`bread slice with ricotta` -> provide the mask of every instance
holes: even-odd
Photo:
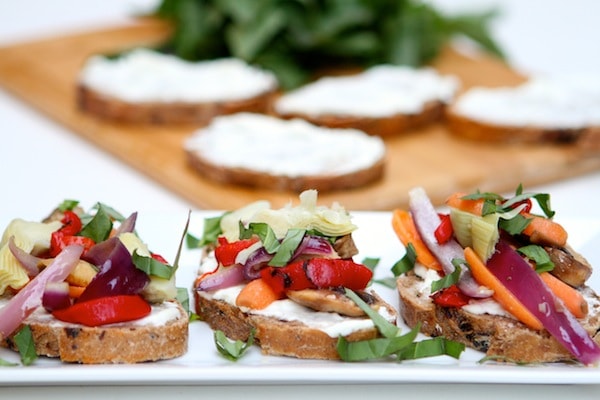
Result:
[[[193,288],[196,312],[212,329],[222,331],[229,339],[247,341],[251,335],[263,354],[308,359],[341,359],[336,347],[340,336],[351,342],[380,337],[380,333],[371,319],[346,295],[343,284],[339,283],[334,287],[317,283],[324,276],[344,277],[343,263],[350,262],[357,253],[351,234],[355,227],[345,209],[336,202],[330,207],[316,205],[316,190],[309,190],[300,194],[300,203],[273,210],[268,202],[258,201],[234,211],[223,214],[219,220],[220,233],[217,240],[204,247],[197,278]],[[256,224],[261,230],[268,226],[273,231],[268,236],[284,243],[290,232],[302,232],[301,241],[292,251],[291,258],[275,268],[270,263],[279,253],[271,254],[266,250],[268,239],[261,239],[242,250],[226,265],[216,253],[223,254],[220,246],[237,246],[240,242],[241,224],[249,229]],[[238,302],[240,294],[257,279],[267,283],[271,274],[280,274],[283,293],[266,304],[259,302]],[[354,287],[354,292],[384,319],[395,324],[397,319],[397,311],[382,299],[363,279],[360,286]],[[373,274],[363,265],[356,266],[346,278],[352,280],[360,274],[369,281]],[[310,269],[313,260],[332,262],[333,268],[326,273]],[[262,298],[267,291],[253,292],[253,298]],[[296,269],[287,269],[294,264]]]
[[[532,330],[499,307],[493,300],[482,301],[460,308],[439,306],[432,301],[430,289],[431,282],[422,268],[397,278],[397,287],[399,295],[399,311],[407,326],[415,326],[420,323],[422,334],[433,337],[441,336],[464,344],[469,347],[482,352],[492,358],[496,358],[501,361],[528,363],[569,362],[574,360],[573,355],[545,330],[540,331]],[[596,342],[600,344],[600,299],[594,291],[585,285],[578,289],[583,293],[588,302],[589,309],[586,318],[580,321],[582,325]]]
[[[283,118],[303,118],[315,124],[332,128],[352,128],[361,130],[369,134],[385,137],[398,135],[427,124],[441,120],[446,106],[454,97],[459,85],[458,79],[453,76],[444,76],[430,68],[417,69],[403,66],[379,65],[357,74],[340,76],[327,76],[293,91],[284,94],[273,102],[273,112]]]
[[[582,81],[575,79],[550,79],[534,78],[516,87],[504,87],[492,88],[476,87],[468,90],[458,97],[454,103],[447,109],[447,124],[452,134],[458,137],[490,143],[575,144],[587,150],[597,151],[600,147],[600,104],[598,100],[600,92],[600,83],[595,80]]]
[[[382,140],[355,129],[335,129],[319,127],[301,119],[285,120],[266,115],[253,113],[239,113],[232,115],[217,117],[207,126],[198,130],[185,140],[184,146],[190,166],[202,176],[216,182],[281,191],[292,191],[299,192],[309,189],[329,191],[362,187],[380,180],[384,176],[386,147]]]
[[[245,111],[254,112],[266,112],[272,99],[278,89],[277,80],[271,72],[257,68],[235,58],[228,58],[195,62],[189,62],[174,56],[140,48],[114,58],[96,55],[87,60],[80,71],[77,90],[77,105],[82,111],[103,119],[136,123],[165,124],[180,124],[185,123],[206,124],[215,116]]]
[[[92,327],[59,321],[41,307],[22,323],[30,328],[36,355],[59,359],[61,362],[87,364],[128,364],[157,361],[179,357],[187,353],[188,343],[188,314],[177,301],[168,301],[161,304],[152,306],[152,313],[146,317],[136,321]],[[17,350],[14,335],[2,341],[3,346]]]

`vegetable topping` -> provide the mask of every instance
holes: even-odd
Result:
[[[412,257],[406,257],[391,270],[397,276],[411,270],[416,262],[440,273],[441,277],[431,285],[431,299],[440,306],[461,308],[478,298],[490,296],[517,320],[534,330],[546,330],[577,359],[585,365],[598,363],[600,359],[600,348],[577,320],[587,315],[588,305],[580,291],[560,279],[561,274],[553,274],[555,263],[567,260],[568,265],[580,265],[580,260],[574,260],[567,249],[567,233],[561,225],[552,219],[555,213],[551,208],[549,195],[541,193],[526,193],[520,185],[511,199],[494,193],[452,194],[446,201],[450,213],[437,214],[422,187],[411,190],[409,199],[410,211],[395,210],[392,219],[393,229]],[[544,215],[533,214],[534,199]],[[442,270],[437,269],[432,257],[442,266]],[[582,285],[586,283],[584,279],[576,281]],[[411,231],[411,220],[416,230]]]

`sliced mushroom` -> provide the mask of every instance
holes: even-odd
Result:
[[[551,260],[555,266],[551,273],[564,282],[572,286],[577,287],[583,285],[592,274],[592,268],[585,258],[568,246],[564,248],[546,247],[545,249],[549,255]]]
[[[344,259],[351,258],[357,254],[358,254],[358,250],[351,235],[349,234],[337,238],[333,245],[334,249],[339,256],[339,257]]]
[[[341,291],[325,289],[306,289],[297,291],[287,291],[288,298],[297,303],[317,311],[328,312],[334,312],[342,315],[354,317],[361,317],[366,315],[358,306],[354,301],[349,298]],[[376,295],[363,291],[358,291],[357,293],[361,298],[364,301],[377,311],[381,306],[389,308],[385,302]],[[395,315],[395,310],[389,310],[390,314]]]

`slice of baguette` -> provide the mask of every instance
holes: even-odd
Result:
[[[336,348],[338,337],[333,337],[321,330],[309,326],[299,321],[284,321],[271,316],[258,315],[243,311],[238,307],[222,300],[215,299],[196,290],[194,294],[195,299],[196,313],[214,330],[222,330],[229,339],[247,341],[252,330],[255,329],[255,343],[260,347],[263,354],[267,355],[286,356],[304,359],[321,359],[336,360],[340,358]],[[357,330],[345,336],[348,341],[357,341],[370,339],[378,337],[379,333],[375,327]],[[395,310],[372,292],[378,304],[395,314]],[[356,318],[369,318],[365,316]]]
[[[314,124],[332,128],[351,128],[358,129],[372,135],[387,137],[400,134],[430,123],[441,120],[446,106],[453,98],[460,83],[454,76],[443,76],[430,68],[417,69],[401,66],[379,65],[357,74],[338,76],[327,76],[294,91],[283,94],[273,104],[273,113],[282,118],[302,118]]]
[[[80,110],[100,118],[117,121],[135,123],[162,124],[186,124],[191,123],[203,125],[209,123],[211,119],[219,115],[226,115],[241,112],[249,112],[264,113],[268,111],[270,105],[277,91],[272,90],[250,98],[235,100],[191,103],[187,102],[155,102],[133,103],[124,101],[112,96],[106,95],[84,85],[79,85],[77,91],[77,103]]]
[[[62,362],[88,364],[128,364],[162,360],[175,358],[183,355],[187,352],[188,340],[188,314],[179,303],[174,302],[178,313],[178,317],[167,322],[157,321],[157,324],[147,324],[123,323],[94,327],[62,322],[55,319],[43,309],[39,309],[30,316],[25,322],[31,330],[37,355],[60,359]],[[9,337],[3,342],[2,346],[17,350],[13,337]],[[157,313],[157,309],[165,306],[153,306],[153,313]]]
[[[201,175],[216,182],[262,188],[279,191],[289,191],[300,192],[307,189],[315,189],[322,192],[362,187],[380,180],[385,172],[385,145],[381,139],[367,135],[361,131],[346,129],[329,129],[313,125],[299,119],[287,121],[268,116],[249,113],[239,113],[235,115],[217,117],[210,125],[195,132],[184,144],[189,165]]]
[[[561,144],[574,144],[587,151],[600,151],[600,119],[598,97],[600,86],[596,80],[584,81],[566,78],[560,79],[549,79],[535,78],[515,87],[502,87],[494,88],[474,87],[461,94],[446,110],[447,125],[451,133],[458,137],[479,141],[496,143]]]
[[[421,322],[421,332],[432,337],[442,336],[464,344],[469,347],[484,352],[488,356],[498,356],[500,361],[512,361],[522,363],[563,362],[575,360],[573,356],[546,331],[534,331],[512,317],[488,314],[475,314],[460,308],[442,307],[433,303],[428,294],[421,291],[423,280],[412,271],[401,276],[396,280],[400,301],[400,314],[407,325],[412,327]],[[600,297],[591,289],[584,286],[580,289],[588,301],[589,311],[587,318],[580,321],[596,342],[600,343]]]
[[[275,75],[268,71],[250,65],[240,59],[228,58],[191,62],[182,59],[175,56],[141,48],[137,48],[113,58],[96,55],[87,59],[80,71],[77,86],[77,103],[80,110],[100,118],[135,123],[166,124],[206,124],[215,116],[245,111],[252,112],[266,112],[273,97],[278,90],[278,83]]]

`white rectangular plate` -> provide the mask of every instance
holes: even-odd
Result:
[[[253,348],[237,363],[226,360],[218,354],[213,341],[213,333],[203,321],[190,324],[189,349],[185,356],[170,361],[130,365],[80,365],[64,364],[55,360],[40,358],[32,366],[6,367],[1,369],[0,386],[37,385],[133,385],[141,384],[164,385],[279,385],[308,383],[337,384],[457,383],[568,384],[600,384],[600,368],[562,364],[521,366],[478,363],[484,354],[467,349],[459,361],[446,356],[400,363],[392,361],[382,362],[352,363],[304,360],[282,357],[263,356],[258,348]],[[389,212],[353,212],[353,220],[359,229],[353,234],[360,253],[355,259],[359,261],[366,257],[380,258],[380,263],[376,270],[376,278],[391,277],[390,267],[405,253],[391,227],[391,216]],[[188,213],[138,215],[137,231],[154,251],[173,261]],[[585,255],[593,265],[600,265],[600,221],[582,220],[560,221],[570,233],[570,243]],[[191,287],[200,257],[200,250],[189,250],[184,247],[177,278],[179,287]],[[189,232],[197,236],[201,235],[203,218],[219,215],[219,211],[193,212]],[[392,305],[398,305],[398,297],[395,291],[377,285],[378,292]],[[18,354],[5,349],[0,349],[0,358],[10,361],[19,362]],[[596,273],[591,277],[590,284],[596,290],[600,289],[600,279]]]

